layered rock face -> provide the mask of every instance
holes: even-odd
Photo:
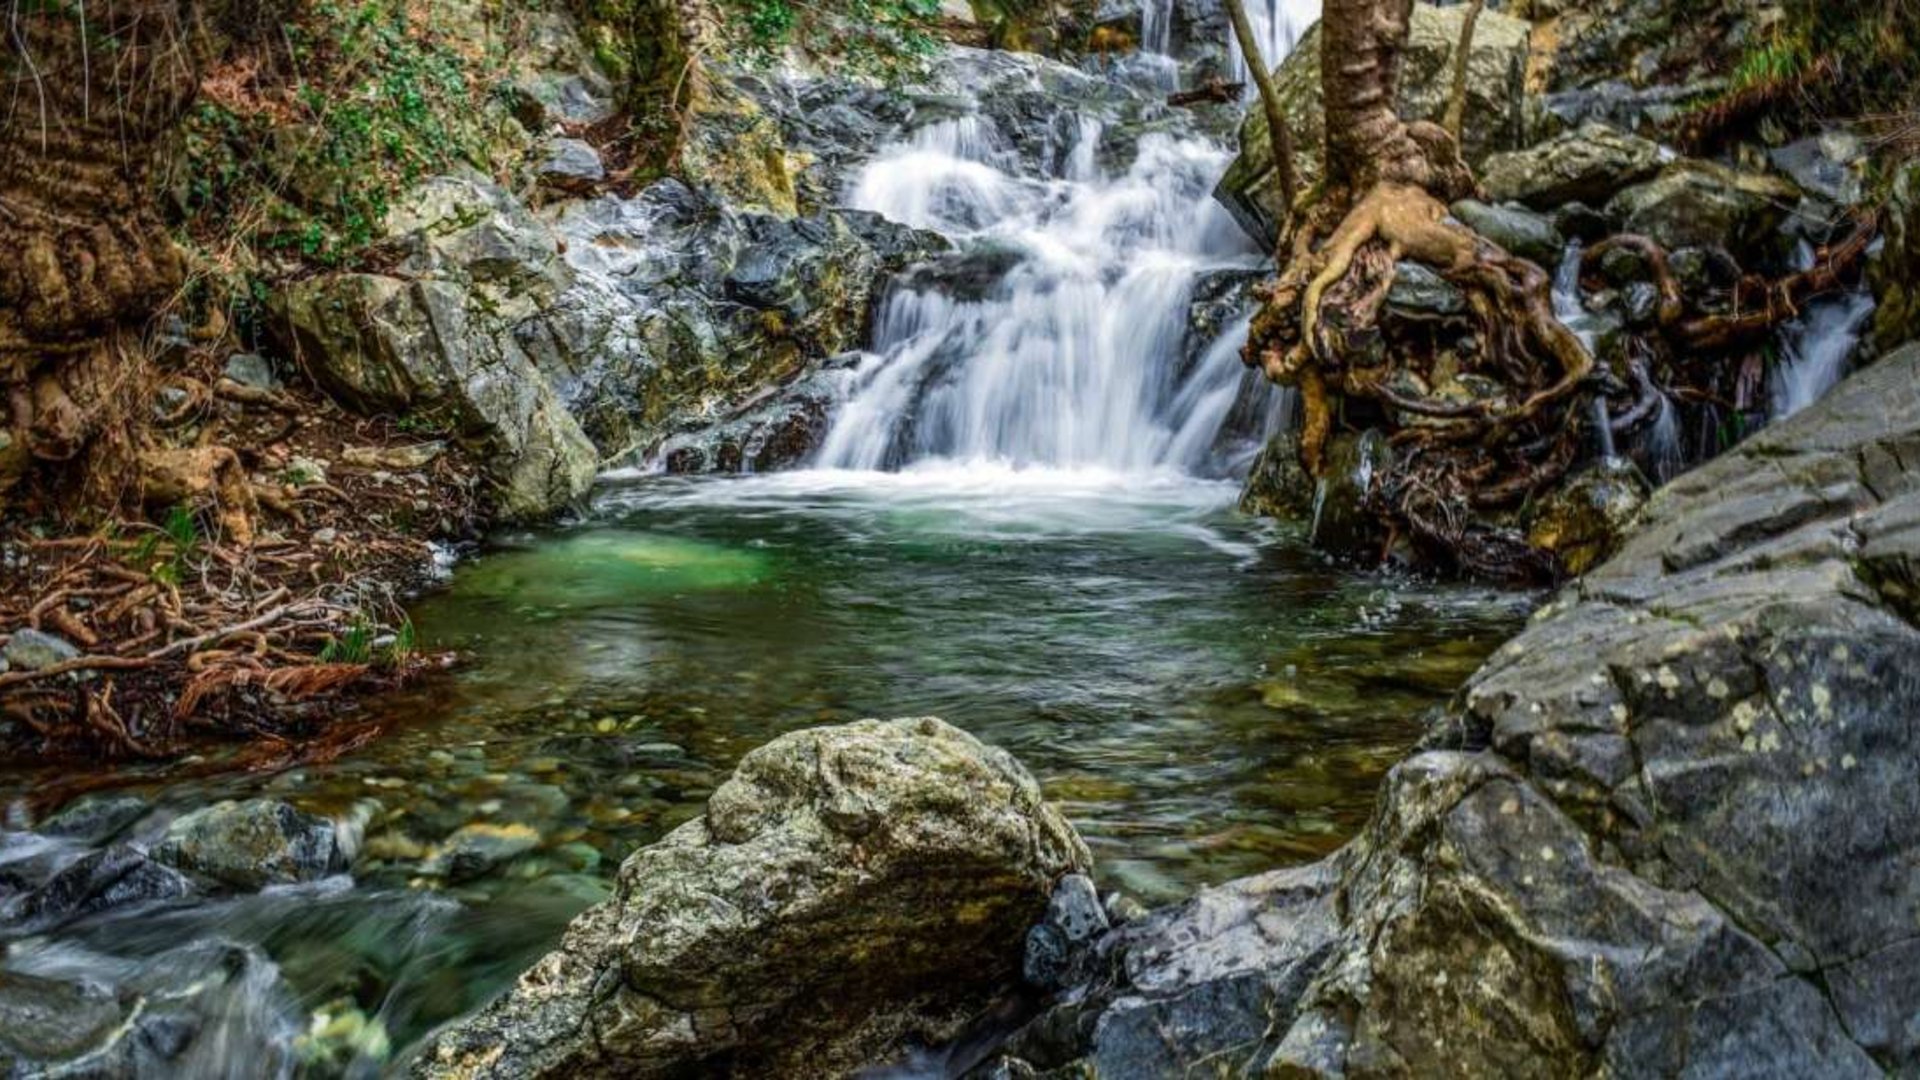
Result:
[[[710,801],[707,813],[626,860],[615,898],[576,919],[558,950],[540,961],[502,1000],[439,1036],[414,1066],[422,1077],[679,1076],[721,1072],[739,1076],[818,1076],[842,1074],[899,1049],[907,1039],[938,1041],[1019,977],[1024,936],[1044,913],[1055,881],[1088,868],[1089,852],[1055,808],[1043,803],[1037,783],[1010,757],[937,719],[862,722],[789,734],[747,755]]]
[[[1920,914],[1920,812],[1912,782],[1920,757],[1910,718],[1920,712],[1920,592],[1920,347],[1908,347],[1838,387],[1825,401],[1657,493],[1627,548],[1557,600],[1474,677],[1418,754],[1393,771],[1366,832],[1324,863],[1235,883],[1119,929],[1101,944],[1104,973],[1016,1037],[999,1067],[1013,1076],[1081,1061],[1101,1077],[1168,1076],[1203,1067],[1241,1075],[1874,1075],[1920,1068],[1920,955],[1911,930]]]

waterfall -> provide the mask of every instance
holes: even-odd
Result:
[[[1152,131],[1138,136],[1130,166],[1110,172],[1102,163],[1106,129],[1095,119],[1066,113],[1054,127],[1072,144],[1022,156],[1015,139],[979,111],[933,124],[878,154],[848,184],[848,205],[946,235],[957,252],[896,282],[877,314],[870,354],[847,374],[846,397],[815,460],[822,468],[895,469],[930,460],[989,461],[1018,467],[1093,468],[1127,471],[1204,467],[1243,381],[1233,329],[1189,364],[1189,309],[1195,283],[1205,272],[1260,267],[1259,254],[1209,194],[1230,154],[1208,141]]]
[[[1254,0],[1247,8],[1248,18],[1267,64],[1276,65],[1293,51],[1299,40],[1320,19],[1322,0]],[[1252,85],[1249,68],[1235,40],[1229,35],[1231,80],[1245,82],[1249,99],[1257,92]]]
[[[1861,291],[1816,300],[1806,307],[1802,316],[1784,328],[1782,336],[1782,359],[1771,372],[1771,413],[1774,420],[1790,416],[1818,400],[1846,374],[1847,367],[1876,304],[1869,293]]]

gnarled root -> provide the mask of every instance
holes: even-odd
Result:
[[[1480,434],[1511,429],[1534,419],[1547,407],[1567,399],[1593,371],[1594,361],[1583,344],[1555,318],[1551,304],[1551,279],[1539,266],[1513,256],[1451,219],[1444,204],[1423,188],[1398,181],[1381,181],[1368,190],[1334,226],[1322,246],[1291,262],[1280,280],[1264,288],[1244,358],[1280,384],[1300,386],[1314,418],[1330,416],[1330,407],[1318,401],[1333,386],[1349,397],[1371,399],[1392,409],[1456,424],[1472,424]],[[1388,365],[1362,362],[1361,343],[1377,340],[1377,321],[1397,265],[1403,258],[1427,265],[1468,291],[1480,316],[1489,359],[1518,384],[1515,401],[1504,406],[1432,400],[1411,396],[1388,385]],[[1301,461],[1311,474],[1319,475],[1331,423],[1318,423],[1302,432]]]

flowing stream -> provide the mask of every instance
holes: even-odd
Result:
[[[1363,823],[1379,779],[1418,735],[1421,722],[1520,620],[1526,597],[1354,572],[1326,564],[1292,531],[1240,517],[1233,502],[1251,449],[1287,417],[1286,397],[1252,380],[1238,360],[1244,315],[1212,340],[1194,340],[1188,310],[1203,279],[1258,267],[1259,258],[1208,195],[1228,156],[1209,140],[1148,131],[1118,154],[1098,120],[1068,116],[1054,153],[1025,154],[981,111],[934,122],[877,155],[849,181],[848,203],[946,233],[959,247],[946,266],[987,272],[904,276],[878,312],[870,353],[845,373],[844,401],[812,468],[745,478],[610,477],[578,525],[502,536],[414,612],[423,644],[461,651],[460,667],[383,703],[387,734],[337,762],[273,774],[181,782],[131,769],[125,788],[142,802],[120,839],[151,844],[174,816],[218,799],[270,796],[340,820],[359,841],[350,871],[317,883],[119,910],[6,940],[0,974],[152,990],[218,1036],[199,1040],[179,1076],[377,1075],[435,1025],[477,1006],[555,941],[567,918],[601,897],[621,857],[694,816],[740,755],[787,730],[869,716],[940,715],[1017,754],[1090,841],[1104,886],[1163,903],[1206,883],[1326,854]],[[490,875],[450,884],[427,870],[436,846],[472,824],[530,831],[537,840]],[[0,832],[0,859],[77,859],[83,846]],[[1280,56],[1312,7],[1284,2],[1257,9]],[[48,778],[27,772],[3,780],[16,795]]]

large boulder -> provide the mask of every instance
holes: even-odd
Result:
[[[1045,912],[1055,880],[1089,866],[1087,849],[1011,756],[931,718],[860,723],[791,733],[750,753],[710,800],[706,813],[623,863],[615,898],[575,919],[558,950],[537,963],[504,998],[438,1037],[415,1064],[415,1075],[427,1077],[684,1076],[720,1071],[739,1076],[838,1076],[894,1051],[910,1038],[939,1039],[1020,976],[1023,939]]]
[[[341,402],[366,413],[423,416],[449,426],[480,454],[494,484],[496,507],[508,521],[544,517],[584,495],[598,469],[598,455],[519,335],[570,282],[552,234],[511,194],[475,174],[430,179],[399,204],[387,220],[388,247],[399,256],[395,272],[322,275],[289,283],[272,300],[286,350]]]
[[[1682,160],[1670,165],[1654,179],[1622,191],[1608,205],[1608,211],[1628,232],[1649,236],[1669,250],[1692,247],[1721,247],[1749,266],[1783,242],[1780,226],[1800,198],[1800,189],[1785,177],[1740,171],[1708,161]]]
[[[1463,150],[1469,163],[1477,165],[1492,153],[1521,146],[1525,133],[1525,78],[1530,38],[1529,23],[1489,10],[1480,16],[1469,58]],[[1415,4],[1399,85],[1398,112],[1407,120],[1441,120],[1449,102],[1465,8]],[[1240,151],[1214,193],[1252,237],[1270,247],[1275,238],[1282,207],[1263,108],[1250,108],[1239,132]],[[1324,133],[1319,26],[1314,27],[1274,72],[1294,142],[1299,173],[1308,183],[1319,174]]]
[[[1920,347],[1907,347],[1844,383],[1820,403],[1655,494],[1622,552],[1562,595],[1475,675],[1416,755],[1392,771],[1364,834],[1325,862],[1208,892],[1184,906],[1123,927],[1101,942],[1099,976],[1015,1037],[1007,1051],[1042,1069],[1084,1060],[1103,1078],[1157,1075],[1664,1075],[1876,1076],[1920,1069],[1920,872],[1920,740],[1911,723],[1920,698]]]
[[[1525,149],[1494,154],[1485,161],[1480,178],[1485,192],[1495,200],[1520,202],[1546,210],[1577,201],[1600,205],[1625,188],[1652,178],[1661,168],[1662,152],[1658,144],[1599,123],[1590,123]]]

